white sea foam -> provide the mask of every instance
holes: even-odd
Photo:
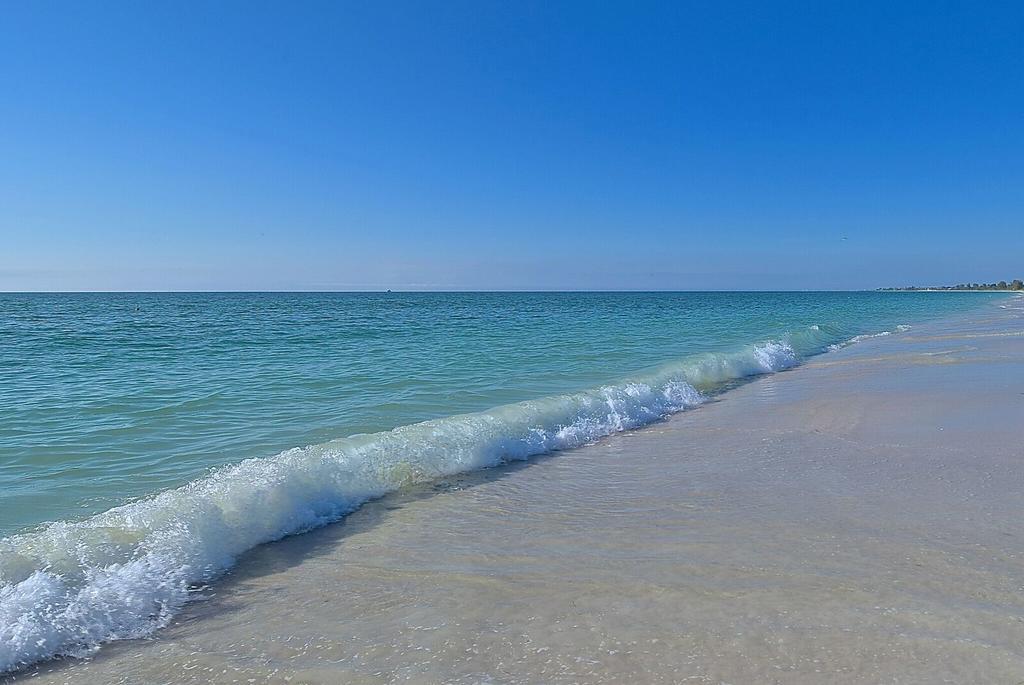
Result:
[[[709,354],[665,367],[643,379],[586,392],[512,404],[477,413],[454,416],[286,451],[271,458],[246,460],[188,484],[77,522],[55,522],[40,530],[0,540],[0,673],[57,655],[85,655],[105,641],[141,637],[165,625],[190,597],[191,589],[228,569],[240,554],[257,545],[335,521],[365,502],[406,485],[581,445],[612,433],[640,426],[704,402],[702,390],[724,381],[781,370],[797,364],[797,355],[789,343],[769,342],[731,354]]]
[[[901,324],[895,327],[895,331],[883,331],[878,333],[857,335],[845,341],[829,345],[827,349],[831,351],[835,351],[843,348],[869,339],[889,336],[895,333],[905,332],[911,329],[910,325]]]

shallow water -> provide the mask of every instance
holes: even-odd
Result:
[[[0,669],[63,653],[83,653],[103,640],[144,636],[170,621],[199,584],[230,567],[237,556],[261,543],[338,519],[367,500],[401,487],[574,446],[698,405],[738,379],[784,369],[845,341],[992,304],[1006,295],[951,293],[656,294],[178,295],[4,295],[1,349],[16,363],[3,366],[1,402],[8,411],[1,430],[0,515],[8,531],[45,521],[101,512],[79,522],[61,521],[0,540]],[[312,445],[226,467],[177,489],[170,489],[215,467],[298,444]],[[154,491],[160,495],[105,512],[108,507]]]
[[[768,340],[781,340],[817,324],[819,334],[792,341],[799,355],[811,354],[832,343],[972,306],[993,295],[970,293],[744,293],[244,294],[0,294],[0,535],[37,523],[96,513],[133,498],[177,486],[216,466],[359,433],[372,433],[420,421],[586,389],[624,379],[648,368],[710,352],[727,352]]]
[[[802,369],[762,378],[670,420],[554,456],[410,487],[363,507],[341,523],[252,550],[229,575],[212,585],[154,640],[108,645],[94,661],[43,665],[39,682],[181,683],[282,682],[329,683],[619,683],[1019,682],[1024,679],[1024,543],[1017,530],[1024,493],[1024,427],[1018,419],[1024,398],[1024,304],[1023,299],[860,343],[809,361]]]

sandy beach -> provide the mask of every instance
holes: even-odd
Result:
[[[88,683],[485,683],[857,683],[1022,682],[1024,677],[1024,541],[1019,529],[1024,493],[1024,298],[963,316],[864,341],[818,357],[798,369],[756,380],[659,424],[608,438],[594,445],[401,492],[365,506],[339,524],[255,549],[154,639],[107,644],[92,660],[50,662],[12,678],[18,682]]]
[[[1024,684],[1024,166],[1023,3],[538,3],[396,1],[383,3],[6,3],[1,24],[4,141],[0,173],[0,685],[313,685]]]

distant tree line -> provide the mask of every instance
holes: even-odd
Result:
[[[997,291],[1004,290],[1019,291],[1024,290],[1024,282],[1020,279],[1016,279],[1010,282],[1002,281],[987,284],[983,283],[963,283],[952,286],[942,286],[926,287],[912,286],[896,288],[882,288],[879,290],[890,291],[942,290],[949,291]]]

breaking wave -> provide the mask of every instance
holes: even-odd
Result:
[[[219,469],[184,486],[79,521],[51,523],[41,529],[0,540],[0,674],[58,655],[84,656],[104,641],[142,637],[167,624],[196,587],[229,569],[239,555],[258,545],[336,521],[368,500],[411,484],[582,445],[609,434],[635,428],[703,403],[707,395],[731,381],[793,367],[806,354],[823,351],[837,336],[814,325],[781,341],[760,343],[728,354],[706,354],[661,367],[638,379],[587,391],[510,404],[485,411],[427,421],[380,433],[359,435],[288,451],[269,458],[253,458]]]
[[[911,326],[901,324],[896,327],[895,331],[883,331],[878,333],[857,335],[845,341],[829,345],[827,349],[830,351],[835,351],[856,343],[866,340],[874,338],[890,336],[894,333],[905,332],[911,329]]]

